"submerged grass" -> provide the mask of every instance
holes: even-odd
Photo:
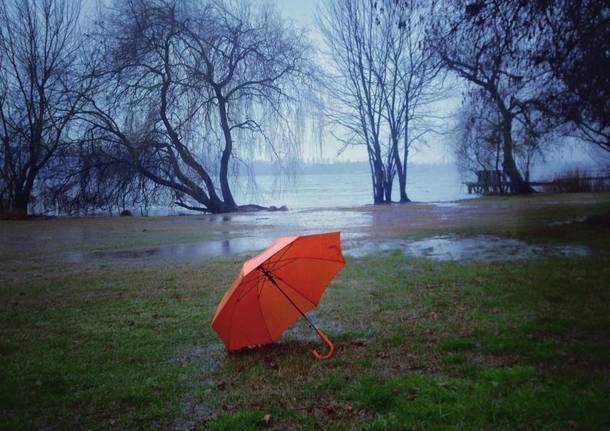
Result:
[[[302,322],[277,344],[227,355],[209,324],[219,299],[239,271],[241,258],[190,264],[131,266],[64,266],[50,263],[39,269],[34,262],[1,261],[0,288],[0,429],[184,429],[219,430],[292,429],[365,430],[526,429],[608,429],[610,425],[610,255],[602,253],[588,256],[494,262],[433,262],[403,257],[401,253],[393,252],[368,258],[351,259],[324,295],[314,317],[336,342],[337,355],[327,362],[316,361],[308,352],[319,344]],[[530,231],[547,222],[531,222]]]

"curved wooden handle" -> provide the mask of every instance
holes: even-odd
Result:
[[[333,343],[331,341],[321,329],[316,329],[317,332],[319,336],[326,345],[328,348],[328,352],[324,355],[319,353],[317,350],[313,350],[312,353],[317,359],[322,360],[330,359],[334,354],[335,350]]]

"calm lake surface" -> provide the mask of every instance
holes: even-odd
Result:
[[[253,203],[278,206],[285,205],[292,210],[317,208],[356,207],[372,203],[372,187],[369,173],[360,171],[352,173],[306,174],[297,175],[290,179],[273,176],[256,176],[256,188],[247,184],[246,178],[240,178],[236,183],[235,193],[238,203]],[[456,166],[449,165],[414,165],[409,167],[407,182],[407,192],[410,199],[419,202],[444,202],[476,197],[468,194]],[[393,199],[399,200],[398,180],[394,182]]]

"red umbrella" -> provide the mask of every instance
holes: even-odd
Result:
[[[211,325],[221,338],[229,351],[234,351],[244,347],[273,343],[291,325],[302,315],[329,348],[328,354],[322,355],[314,350],[314,355],[320,359],[327,359],[334,354],[334,346],[325,334],[311,322],[305,313],[318,305],[321,297],[329,283],[345,264],[340,245],[340,231],[320,234],[286,237],[280,238],[264,251],[244,263],[239,275],[218,306]]]

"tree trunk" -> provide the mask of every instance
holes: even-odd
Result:
[[[374,204],[384,204],[384,180],[383,167],[380,161],[375,161],[375,175],[374,198]]]
[[[384,202],[388,204],[392,202],[392,179],[388,175],[385,179],[384,184]]]
[[[222,153],[220,167],[219,178],[224,204],[226,211],[222,212],[228,212],[236,210],[237,206],[232,195],[230,188],[228,177],[229,164],[232,153],[232,147],[233,143],[228,118],[226,106],[226,101],[222,95],[219,87],[216,91],[218,99],[221,125],[225,141],[225,146]]]
[[[30,193],[26,191],[20,191],[15,193],[15,197],[13,203],[7,212],[12,216],[20,217],[26,217],[27,215],[28,206],[30,198]]]
[[[373,193],[373,201],[375,205],[383,203],[384,194],[383,177],[384,179],[383,171],[383,167],[380,161],[377,159],[376,154],[371,148],[368,148],[369,158],[369,162],[372,185]]]
[[[411,202],[406,193],[407,179],[407,164],[408,154],[407,137],[407,133],[405,130],[405,141],[404,158],[401,163],[398,152],[398,147],[395,152],[396,156],[396,160],[397,172],[399,183],[399,203],[406,203]]]
[[[407,195],[406,190],[406,176],[407,172],[406,165],[399,171],[399,190],[400,194],[399,201],[401,203],[406,203],[410,202],[410,200]]]
[[[504,171],[511,180],[512,190],[513,193],[522,194],[527,194],[535,192],[531,187],[523,178],[517,167],[513,156],[512,125],[512,120],[513,119],[504,114],[503,125],[503,167]]]

